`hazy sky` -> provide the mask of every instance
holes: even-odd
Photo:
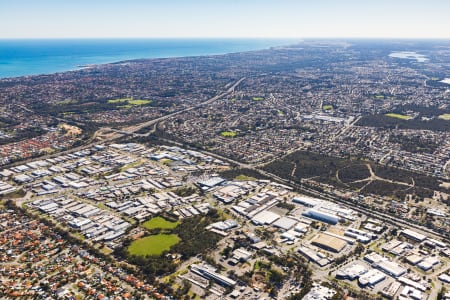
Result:
[[[0,38],[111,37],[295,37],[384,37],[421,38],[450,38],[450,1],[445,0],[270,0],[41,0],[0,0]]]

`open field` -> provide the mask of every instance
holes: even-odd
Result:
[[[76,126],[65,124],[61,124],[58,126],[62,128],[66,131],[66,135],[80,135],[82,133],[82,129]]]
[[[326,111],[328,110],[332,110],[333,108],[333,106],[331,105],[324,105],[323,104],[322,109]]]
[[[145,161],[141,159],[136,161],[125,165],[120,168],[120,172],[121,170],[122,172],[128,170],[128,169],[137,167],[145,163]]]
[[[401,119],[402,120],[409,120],[413,118],[410,116],[394,113],[387,113],[389,114],[385,114],[385,116],[393,118]]]
[[[158,216],[151,219],[142,224],[142,226],[148,229],[173,229],[179,225],[179,222],[172,222],[167,220],[163,218]]]
[[[262,101],[265,99],[262,97],[253,97],[252,100],[255,101]]]
[[[236,132],[232,131],[224,131],[219,134],[223,137],[228,137],[232,138],[236,136],[237,134]]]
[[[143,105],[151,103],[151,100],[129,100],[128,103],[132,105]]]
[[[108,100],[108,103],[121,103],[128,102],[128,101],[133,99],[129,98],[122,98],[120,99],[114,99]]]
[[[450,114],[443,114],[438,117],[438,118],[444,120],[450,120]]]
[[[108,103],[112,104],[123,103],[125,104],[138,106],[140,105],[144,105],[148,104],[152,102],[151,100],[144,100],[128,98],[122,98],[120,99],[114,99],[108,100]],[[124,105],[126,106],[128,105]]]
[[[117,108],[122,109],[129,109],[133,107],[133,106],[128,104],[126,105],[117,106]]]
[[[177,244],[181,239],[175,234],[159,234],[157,235],[152,235],[132,242],[128,248],[128,252],[132,255],[142,256],[151,255],[157,256],[162,254],[164,251],[168,251],[173,246]]]
[[[234,179],[238,181],[253,181],[257,180],[256,178],[248,176],[242,174],[237,176]]]

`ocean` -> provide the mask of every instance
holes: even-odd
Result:
[[[264,49],[272,47],[293,44],[299,41],[290,39],[50,39],[0,40],[0,78],[4,78],[53,73],[66,71],[75,70],[85,65],[110,63],[119,61],[146,58],[157,58],[211,55]]]

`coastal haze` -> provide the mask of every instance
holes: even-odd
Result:
[[[0,144],[0,298],[6,299],[303,299],[339,300],[344,299],[449,300],[450,294],[450,73],[449,4],[441,1],[379,1],[371,3],[356,1],[205,1],[109,1],[4,0],[0,5]]]

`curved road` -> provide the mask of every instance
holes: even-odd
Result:
[[[364,207],[356,206],[354,202],[338,197],[332,194],[318,191],[312,188],[291,180],[288,180],[277,175],[263,170],[258,167],[251,164],[243,163],[211,152],[200,150],[196,150],[198,151],[230,163],[240,167],[253,170],[264,176],[272,179],[281,183],[295,188],[298,190],[314,195],[319,198],[351,207],[355,211],[362,213],[368,216],[382,220],[390,224],[407,228],[421,232],[433,238],[440,238],[450,243],[450,237],[446,235],[435,232],[434,231],[423,226],[412,223],[408,220],[402,219],[397,216],[393,216],[388,214],[372,210]],[[185,147],[186,145],[166,139],[160,139],[166,142]]]
[[[297,182],[283,178],[268,172],[260,168],[261,166],[239,162],[217,154],[206,151],[201,152],[228,162],[240,167],[250,169],[255,171],[262,175],[282,183],[296,188],[300,191],[303,191],[329,201],[340,203],[352,207],[354,210],[385,221],[392,224],[421,231],[432,237],[438,237],[450,242],[450,238],[446,235],[437,233],[425,227],[415,224],[403,219],[380,212],[370,210],[366,208],[355,206],[355,203],[328,193],[320,192]],[[48,155],[42,156],[36,159],[43,159],[56,156],[74,152],[87,148],[99,142],[94,140],[100,135],[109,132],[114,132],[117,134],[111,134],[100,142],[110,142],[119,138],[124,135],[147,136],[154,132],[156,124],[176,115],[207,105],[224,97],[234,92],[236,87],[246,78],[244,77],[237,81],[225,91],[205,101],[191,107],[187,108],[165,115],[161,117],[119,130],[110,128],[100,128],[93,136],[87,144],[68,150]],[[151,130],[145,134],[137,134],[136,132],[149,126],[153,126],[153,130]],[[185,147],[185,145],[170,140],[160,139],[170,143]],[[351,127],[355,122],[348,126]],[[23,161],[17,163],[23,164]]]

